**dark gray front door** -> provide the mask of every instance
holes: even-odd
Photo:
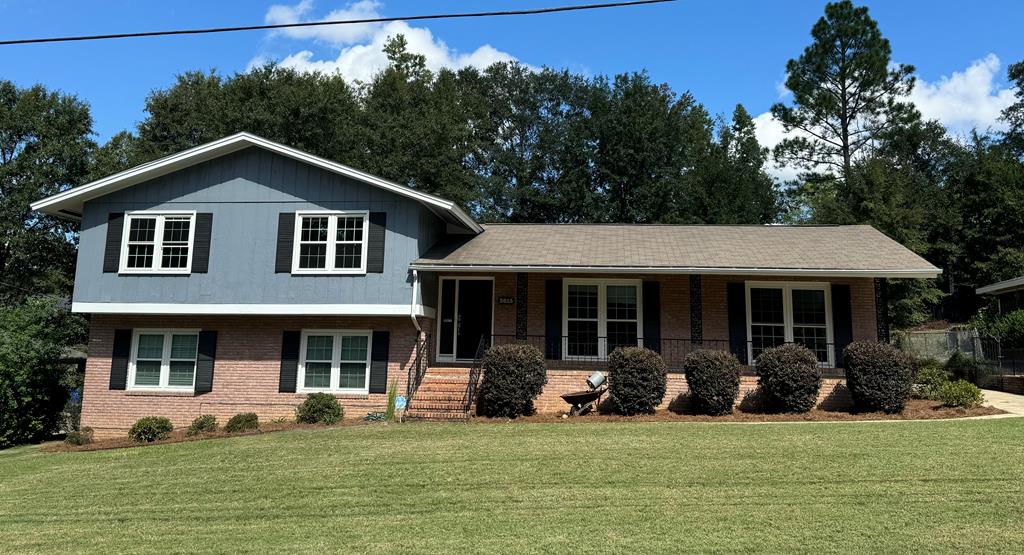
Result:
[[[490,339],[492,324],[492,294],[493,282],[490,280],[458,279],[457,291],[456,330],[455,344],[456,358],[461,359],[474,359],[481,338]]]

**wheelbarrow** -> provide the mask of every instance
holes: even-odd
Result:
[[[587,379],[587,385],[591,388],[588,390],[572,392],[561,395],[561,398],[571,406],[567,416],[581,416],[595,409],[599,403],[600,399],[607,390],[607,387],[601,387],[605,380],[604,375],[600,372],[596,372]]]

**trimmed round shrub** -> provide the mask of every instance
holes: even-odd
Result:
[[[662,357],[654,351],[641,347],[619,347],[612,352],[608,359],[609,381],[609,397],[613,407],[622,415],[647,414],[653,413],[664,397],[666,390],[666,368]]]
[[[958,381],[948,382],[941,386],[939,390],[938,397],[945,406],[952,407],[973,408],[981,406],[984,401],[983,395],[980,389],[973,384],[964,380],[956,380]]]
[[[766,349],[757,357],[755,366],[759,380],[759,387],[769,408],[785,412],[807,412],[815,406],[821,385],[821,373],[816,355],[804,345],[786,344]]]
[[[547,382],[546,367],[543,353],[537,348],[531,345],[519,344],[506,344],[491,347],[486,351],[482,363],[483,374],[480,389],[480,401],[478,405],[478,413],[485,416],[513,418],[534,413],[533,401],[541,392]]]
[[[92,427],[82,427],[81,429],[69,432],[65,439],[65,444],[80,446],[90,444],[93,442],[94,433]]]
[[[224,431],[231,433],[236,433],[249,431],[258,429],[259,425],[258,416],[254,413],[251,412],[247,413],[240,413],[232,416],[224,426]]]
[[[922,399],[937,400],[940,388],[946,383],[950,382],[950,374],[941,363],[933,359],[929,359],[920,362],[914,379],[914,396]]]
[[[186,435],[193,436],[205,433],[215,432],[217,430],[218,426],[215,416],[206,414],[208,415],[201,415],[193,420],[187,430]]]
[[[910,396],[913,382],[912,363],[910,357],[893,346],[885,343],[860,341],[849,344],[844,351],[846,382],[855,406],[859,411],[874,412],[880,411],[891,414],[901,412]]]
[[[168,418],[157,416],[149,416],[140,419],[134,423],[129,432],[129,436],[133,441],[140,442],[152,442],[168,438],[173,428],[172,424]]]
[[[979,364],[972,358],[957,350],[946,362],[946,370],[957,380],[965,380],[973,383],[977,381]]]
[[[682,363],[691,397],[691,405],[697,413],[717,416],[731,414],[739,392],[740,374],[740,364],[734,355],[728,352],[711,350],[698,350],[687,356]]]
[[[296,408],[296,420],[300,423],[311,423],[334,424],[341,420],[343,416],[343,409],[338,402],[334,395],[327,393],[310,393],[304,401]]]

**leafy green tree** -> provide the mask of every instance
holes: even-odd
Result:
[[[20,89],[9,81],[0,81],[0,304],[16,303],[33,293],[69,294],[72,286],[75,250],[74,235],[76,224],[31,211],[30,203],[83,182],[94,145],[90,138],[92,122],[88,107],[75,97],[47,90],[40,85]]]
[[[1015,84],[1016,102],[1003,111],[1002,116],[1009,126],[1008,130],[1004,135],[1005,143],[1020,157],[1024,157],[1024,61],[1009,65],[1007,78]]]

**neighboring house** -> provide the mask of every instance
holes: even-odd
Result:
[[[1004,314],[1024,308],[1024,276],[1015,278],[980,287],[976,289],[976,294],[993,296],[997,299],[999,314]]]
[[[388,383],[396,381],[401,393],[414,393],[425,366],[469,367],[483,343],[532,342],[544,351],[552,369],[549,386],[538,405],[543,411],[558,408],[556,392],[582,385],[581,373],[600,365],[617,345],[645,345],[661,352],[671,370],[678,371],[682,356],[699,346],[731,350],[746,364],[766,346],[793,341],[812,347],[824,368],[841,367],[842,348],[851,341],[888,337],[884,312],[885,278],[934,278],[940,270],[868,226],[479,225],[454,203],[243,132],[40,200],[32,209],[82,222],[72,310],[92,315],[82,422],[102,434],[122,431],[143,415],[165,415],[180,427],[201,413],[221,417],[252,410],[264,418],[289,417],[308,391],[334,392],[350,417],[385,408]],[[456,399],[437,390],[413,398],[426,409],[458,410]],[[686,387],[675,374],[670,391]]]

